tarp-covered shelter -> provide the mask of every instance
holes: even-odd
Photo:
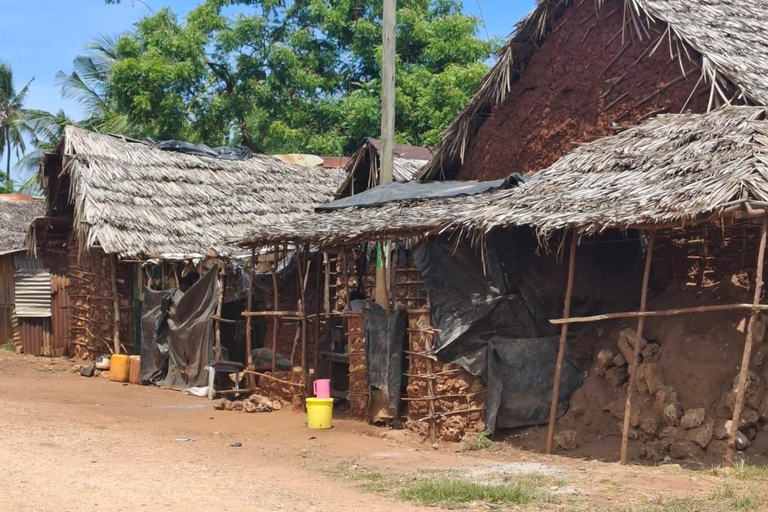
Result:
[[[85,358],[108,352],[139,353],[142,337],[142,303],[146,286],[155,290],[177,289],[185,293],[212,268],[219,268],[211,301],[200,305],[206,312],[205,329],[216,330],[216,347],[225,347],[228,339],[242,339],[244,321],[239,312],[245,308],[247,289],[241,286],[249,253],[234,250],[225,240],[262,225],[298,217],[312,211],[313,207],[332,198],[345,174],[339,169],[300,167],[266,155],[250,155],[237,149],[217,148],[226,158],[209,155],[209,149],[180,142],[160,144],[113,135],[97,134],[71,126],[66,128],[60,145],[43,160],[41,179],[47,201],[45,215],[37,220],[31,232],[40,254],[55,256],[64,262],[71,300],[68,307],[72,341],[77,354]],[[244,362],[248,355],[240,354],[239,359]],[[229,347],[239,353],[246,349]],[[216,358],[227,356],[225,349]]]

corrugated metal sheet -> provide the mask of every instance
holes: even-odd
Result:
[[[49,356],[54,355],[51,350],[50,337],[50,318],[19,317],[18,320],[21,337],[21,344],[23,353],[40,356]]]
[[[11,254],[0,255],[0,344],[12,342],[14,336],[12,319],[14,318],[13,312],[14,270]]]
[[[51,276],[48,270],[44,269],[21,269],[16,271],[14,278],[15,285],[14,290],[16,310],[17,317],[51,317]]]

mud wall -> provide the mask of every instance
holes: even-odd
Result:
[[[614,133],[612,127],[633,125],[657,112],[679,113],[690,97],[686,110],[705,112],[709,101],[708,87],[702,85],[692,94],[701,75],[696,62],[689,62],[685,54],[679,61],[677,55],[670,56],[670,46],[666,38],[653,55],[648,55],[667,26],[658,24],[647,26],[651,37],[637,38],[634,29],[627,24],[622,38],[623,0],[607,0],[596,15],[594,2],[587,0],[566,9],[531,60],[521,79],[512,86],[506,100],[495,109],[475,135],[457,179],[500,179],[515,171],[526,173],[546,168],[579,143],[587,142]],[[691,72],[683,78],[680,62]],[[689,49],[692,58],[696,53]]]

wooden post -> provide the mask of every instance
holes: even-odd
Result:
[[[735,444],[745,400],[745,394],[753,341],[753,329],[759,313],[758,308],[753,308],[748,323],[737,391],[737,395],[729,435],[729,440],[725,464],[731,467],[736,449]],[[753,299],[753,306],[757,306],[760,300],[763,284],[764,258],[768,233],[768,217],[763,218],[757,263],[754,294]]]
[[[278,298],[278,288],[277,275],[279,260],[279,246],[276,244],[274,254],[272,272],[273,296],[273,309],[276,313],[279,309]],[[272,353],[272,373],[276,372],[276,361],[279,324],[279,315],[274,315],[273,320]]]
[[[329,256],[327,251],[324,251],[323,255],[324,271],[324,315],[327,320],[330,316],[331,309],[330,304],[330,271]],[[318,305],[318,312],[319,310],[319,303]]]
[[[304,249],[304,259],[307,263],[306,272],[302,267],[300,258],[299,261],[300,294],[301,302],[300,314],[301,322],[301,362],[302,372],[305,378],[305,382],[308,382],[308,356],[307,323],[306,300],[306,290],[311,260],[309,253],[309,247],[307,243]],[[297,255],[299,250],[297,247]]]
[[[113,354],[120,354],[120,322],[119,299],[117,287],[116,266],[117,268],[117,256],[113,254],[110,259],[111,286],[113,298]]]
[[[349,280],[347,264],[347,255],[346,246],[342,246],[342,255],[341,259],[342,265],[342,277],[344,281],[345,297],[345,305],[344,310],[349,305],[350,301],[350,297]]]
[[[220,319],[222,314],[224,290],[226,271],[223,262],[219,261],[218,263],[219,267],[219,288],[217,296],[217,306],[216,315],[218,319],[215,320],[215,351],[214,356],[216,361],[220,361],[222,356],[221,345],[221,331],[220,329],[221,323]]]
[[[252,311],[253,303],[253,292],[254,270],[256,259],[255,247],[251,252],[251,258],[248,275],[249,275],[246,311],[250,313]],[[249,368],[254,369],[252,354],[252,316],[246,316],[246,361]],[[252,374],[247,374],[247,380],[250,391],[251,390],[255,389],[255,376]]]
[[[629,384],[625,406],[620,457],[620,464],[627,465],[628,436],[631,420],[632,400],[636,383],[640,353],[641,340],[643,335],[645,317],[641,316],[638,320],[637,329],[637,338],[634,345],[633,360],[629,362],[630,366],[629,372],[630,372]],[[645,313],[647,302],[647,294],[652,258],[652,254],[656,232],[651,230],[648,240],[647,251],[641,292],[640,311]]]
[[[557,413],[558,399],[563,362],[568,330],[568,324],[563,324],[561,328],[561,332],[552,394],[546,448],[548,454],[553,454],[555,424]],[[578,233],[573,230],[569,258],[569,264],[566,291],[564,301],[563,318],[570,318],[570,311],[575,265],[576,247],[578,243]]]
[[[382,67],[381,126],[380,174],[379,179],[380,184],[392,183],[393,175],[395,116],[395,56],[396,0],[383,0],[382,31]]]

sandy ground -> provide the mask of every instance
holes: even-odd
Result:
[[[623,468],[613,464],[537,454],[502,446],[490,451],[463,452],[451,443],[435,449],[402,431],[388,431],[349,420],[336,420],[332,431],[310,431],[305,426],[303,413],[291,411],[252,414],[213,410],[210,401],[163,389],[115,384],[102,377],[87,379],[71,372],[72,361],[0,353],[0,511],[98,510],[123,511],[155,510],[180,511],[251,508],[278,511],[342,511],[437,510],[406,504],[380,494],[363,493],[352,483],[328,477],[323,470],[349,466],[403,476],[424,470],[459,468],[478,475],[484,472],[533,472],[550,474],[563,481],[568,497],[556,509],[571,510],[564,502],[603,510],[630,502],[645,503],[657,496],[704,496],[718,484],[717,478],[684,471],[674,465],[657,468],[634,466]]]

